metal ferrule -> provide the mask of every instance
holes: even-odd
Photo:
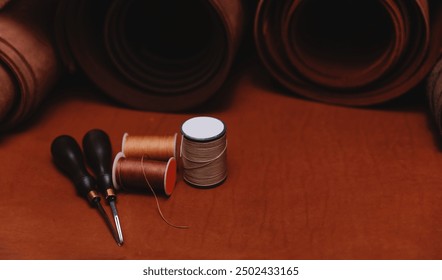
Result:
[[[106,199],[110,197],[115,197],[116,195],[114,190],[112,189],[114,188],[108,188],[106,191]]]
[[[99,197],[98,193],[94,190],[91,190],[87,195],[87,199],[91,202],[93,202],[95,198]]]

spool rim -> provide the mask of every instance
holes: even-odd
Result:
[[[124,149],[127,139],[127,137],[130,135],[126,132],[125,132],[122,139],[121,151],[125,157],[124,151]]]
[[[178,135],[176,132],[174,135],[174,156],[173,156],[176,160],[177,156],[177,147]]]
[[[227,180],[228,175],[226,172],[226,174],[222,179],[215,183],[209,184],[198,184],[191,181],[184,177],[183,176],[184,181],[190,185],[191,186],[200,189],[208,189],[215,188],[221,185]]]
[[[115,157],[112,168],[112,179],[114,187],[117,190],[121,190],[122,188],[118,183],[116,179],[116,172],[119,160],[122,158],[125,158],[125,156],[123,152],[119,152]]]
[[[176,161],[175,157],[171,157],[167,162],[164,177],[164,192],[167,196],[171,195],[176,185],[177,176],[176,172],[177,168]]]
[[[221,120],[217,118],[208,116],[200,116],[198,117],[194,117],[187,120],[182,124],[181,128],[181,132],[184,138],[194,141],[199,142],[208,142],[221,138],[226,132],[226,127],[225,123]],[[201,122],[199,123],[194,123],[192,122],[204,121],[204,120],[209,121],[211,122],[204,125],[215,125],[222,126],[222,129],[216,134],[203,137],[199,137],[190,135],[188,129],[190,124],[192,126],[199,125],[201,125]],[[190,127],[190,129],[194,128],[196,127]]]

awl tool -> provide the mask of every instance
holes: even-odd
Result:
[[[83,137],[83,149],[88,163],[94,172],[97,180],[98,189],[103,193],[111,208],[119,238],[121,245],[123,242],[123,236],[120,222],[116,206],[116,196],[114,186],[113,188],[111,163],[112,157],[112,149],[109,137],[104,131],[97,129],[92,129]]]
[[[67,135],[63,135],[54,139],[51,146],[51,151],[54,161],[58,168],[62,170],[70,179],[74,184],[79,194],[84,197],[87,198],[91,205],[97,209],[111,232],[118,245],[122,245],[118,236],[100,202],[100,197],[94,189],[95,185],[95,181],[92,176],[88,172],[84,164],[84,161],[80,147],[73,137]]]

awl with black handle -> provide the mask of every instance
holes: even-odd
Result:
[[[100,197],[94,189],[95,185],[95,181],[91,175],[88,172],[84,164],[84,160],[82,154],[81,149],[75,139],[67,135],[61,135],[54,139],[51,145],[51,151],[54,161],[58,168],[66,174],[74,184],[79,194],[85,198],[87,198],[91,205],[98,210],[112,234],[118,245],[123,245],[118,236],[100,202]]]
[[[97,180],[98,189],[103,193],[111,208],[119,238],[121,245],[123,242],[123,236],[120,222],[116,206],[116,195],[112,180],[112,169],[111,165],[112,155],[112,149],[109,137],[103,130],[97,129],[93,129],[86,133],[83,139],[83,149],[88,163],[94,172]]]

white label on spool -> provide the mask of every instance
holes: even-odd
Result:
[[[222,135],[225,131],[225,126],[223,122],[215,118],[211,117],[196,117],[190,119],[183,123],[182,128],[182,132],[186,138],[189,138],[196,141],[207,141],[215,139]]]

